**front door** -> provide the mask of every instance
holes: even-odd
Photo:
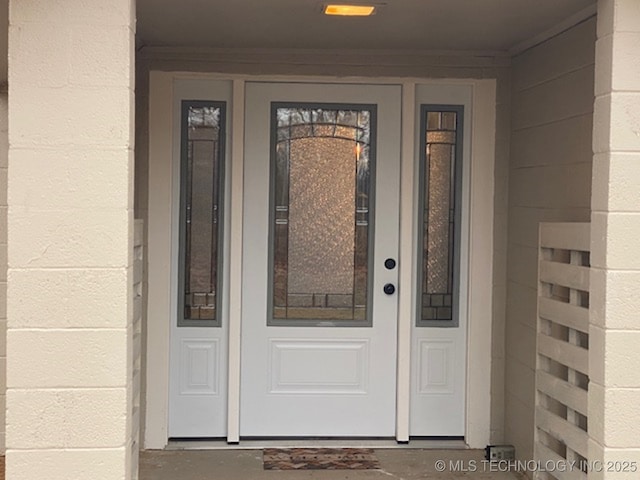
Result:
[[[368,436],[391,437],[395,434],[397,346],[397,304],[400,152],[401,88],[395,85],[355,85],[249,82],[246,87],[242,333],[240,434],[244,437]]]

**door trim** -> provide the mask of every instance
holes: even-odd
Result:
[[[403,130],[413,137],[413,129],[408,129],[416,105],[409,103],[417,85],[468,85],[472,90],[470,207],[469,216],[469,238],[470,246],[468,268],[469,286],[466,295],[469,305],[467,348],[466,443],[473,448],[484,447],[490,440],[492,300],[493,294],[493,247],[496,79],[454,79],[386,78],[282,77],[212,74],[197,74],[151,71],[149,87],[149,144],[148,279],[146,363],[144,448],[164,448],[168,445],[167,424],[169,381],[169,333],[174,314],[169,293],[172,292],[172,211],[173,127],[173,83],[207,79],[233,81],[232,124],[233,128],[231,182],[235,190],[230,201],[230,235],[234,238],[241,237],[242,188],[237,189],[242,177],[242,143],[244,139],[244,81],[286,81],[323,83],[360,83],[401,84],[403,88],[403,107],[410,107],[410,115],[403,112]],[[241,280],[239,276],[242,259],[241,242],[232,242],[231,258],[227,264],[229,277],[224,277],[229,288],[229,356],[227,441],[233,443],[239,440],[239,407],[240,385],[240,330]],[[410,378],[409,374],[412,315],[405,313],[399,322],[398,365],[397,441],[406,441],[408,437]],[[406,185],[410,175],[405,166],[410,158],[413,169],[414,142],[403,134],[401,185]],[[401,210],[401,225],[406,228],[411,215]],[[403,228],[400,248],[405,248],[409,241]],[[414,301],[402,304],[413,311]],[[401,202],[407,202],[405,190]]]

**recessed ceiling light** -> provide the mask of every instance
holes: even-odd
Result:
[[[374,14],[376,7],[371,5],[359,5],[337,4],[327,4],[324,8],[324,15],[351,16],[369,16]]]

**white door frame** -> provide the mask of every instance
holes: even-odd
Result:
[[[415,85],[467,85],[472,89],[471,128],[471,153],[469,201],[469,260],[467,266],[469,283],[466,295],[469,307],[467,334],[466,425],[465,441],[471,448],[481,448],[490,442],[492,297],[493,289],[493,244],[496,83],[495,79],[426,79],[349,77],[345,78],[203,74],[151,71],[150,75],[149,96],[149,154],[148,275],[145,412],[144,449],[163,449],[168,444],[167,429],[169,385],[169,336],[171,323],[176,321],[173,300],[176,296],[173,267],[177,249],[174,239],[172,218],[175,184],[173,177],[173,87],[175,83],[206,79],[233,81],[232,127],[234,131],[232,138],[229,211],[231,249],[226,280],[229,290],[229,348],[227,441],[233,443],[239,441],[240,350],[241,280],[240,275],[242,263],[241,242],[233,241],[242,238],[242,202],[244,99],[244,84],[245,80],[313,82],[402,84],[403,88],[403,141],[401,185],[412,185],[415,156],[414,135]],[[398,332],[398,364],[397,441],[409,440],[409,422],[411,329],[413,322],[413,302],[402,296]],[[413,188],[403,188],[401,202],[401,252],[412,249],[413,199]],[[406,271],[399,280],[404,284],[411,273]]]

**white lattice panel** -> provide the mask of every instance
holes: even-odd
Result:
[[[539,234],[539,266],[536,395],[536,413],[535,456],[537,461],[560,463],[577,462],[576,467],[562,471],[536,473],[537,479],[576,480],[587,480],[586,470],[588,450],[587,426],[589,318],[589,248],[590,226],[586,223],[541,223]]]

